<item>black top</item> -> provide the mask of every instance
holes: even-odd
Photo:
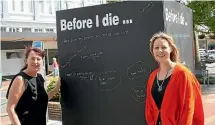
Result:
[[[155,78],[152,88],[151,92],[154,100],[159,110],[161,107],[161,106],[164,94],[167,86],[169,82],[171,76],[169,76],[169,77],[165,79],[163,84],[162,87],[163,89],[159,92],[158,92],[157,77]],[[161,122],[160,113],[159,114],[157,124],[158,125],[159,125],[159,122]],[[159,80],[159,85],[161,85],[163,81],[164,80]]]
[[[46,113],[48,100],[48,96],[45,90],[44,85],[45,80],[43,78],[41,74],[37,74],[37,77],[32,77],[23,72],[21,72],[14,76],[14,77],[12,80],[8,89],[7,96],[8,98],[8,93],[12,83],[16,76],[22,76],[24,79],[26,86],[25,90],[18,103],[15,109],[15,110],[22,125],[46,125]]]

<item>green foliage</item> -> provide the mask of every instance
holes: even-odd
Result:
[[[122,0],[107,0],[107,2],[108,4],[113,3],[120,2]]]
[[[194,27],[196,31],[203,33],[215,33],[215,1],[192,1],[188,2],[187,6],[193,10],[193,15]],[[201,29],[197,28],[198,26],[202,26],[200,27],[204,29]]]
[[[215,34],[211,34],[209,35],[210,39],[215,39]]]
[[[50,92],[55,86],[57,82],[58,78],[57,77],[53,77],[48,84],[47,88],[47,92]],[[58,90],[58,91],[52,98],[51,100],[50,98],[50,101],[54,101],[59,102],[60,96],[60,90]]]
[[[205,38],[205,34],[200,34],[202,35],[198,35],[199,40],[200,39],[204,39]]]

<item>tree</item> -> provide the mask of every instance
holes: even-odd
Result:
[[[203,34],[201,35],[215,33],[215,1],[190,1],[186,4],[185,4],[186,6],[192,9],[193,13],[193,26],[195,31],[193,32],[199,32]],[[200,66],[200,62],[199,51],[199,44],[198,40],[197,33],[194,33],[195,37],[193,38],[195,38],[194,42],[196,47],[196,52],[197,56],[195,56],[196,63],[195,63],[196,68]]]
[[[184,0],[175,0],[178,2],[185,5],[190,8],[192,9],[193,13],[193,19],[194,35],[195,36],[194,38],[195,50],[196,54],[195,59],[195,66],[197,69],[200,65],[200,60],[199,49],[199,45],[197,33],[198,32],[202,33],[202,35],[198,37],[200,37],[200,38],[206,35],[204,34],[208,34],[215,33],[215,1],[197,1],[189,0],[185,2]]]
[[[107,0],[107,3],[110,3],[108,4],[113,3],[120,2],[122,0]]]
[[[185,5],[187,6],[193,10],[193,19],[194,27],[195,31],[208,34],[211,33],[215,33],[215,1],[190,1]]]

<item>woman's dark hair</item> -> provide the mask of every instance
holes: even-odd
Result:
[[[37,53],[37,54],[43,58],[44,58],[45,54],[46,53],[42,50],[38,48],[26,47],[25,57],[25,61],[28,57],[30,52],[33,51]],[[26,69],[27,69],[27,64],[25,64],[23,68],[20,70],[22,71]]]

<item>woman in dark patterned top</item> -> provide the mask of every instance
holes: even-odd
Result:
[[[23,69],[16,75],[15,75],[10,84],[8,89],[7,96],[8,100],[7,109],[8,115],[13,125],[46,125],[46,113],[48,100],[50,99],[56,94],[60,87],[60,78],[59,78],[57,83],[53,90],[52,90],[47,94],[45,89],[44,86],[45,81],[42,76],[42,75],[38,73],[43,62],[44,55],[45,55],[43,51],[37,48],[27,48],[26,52],[25,65]]]

